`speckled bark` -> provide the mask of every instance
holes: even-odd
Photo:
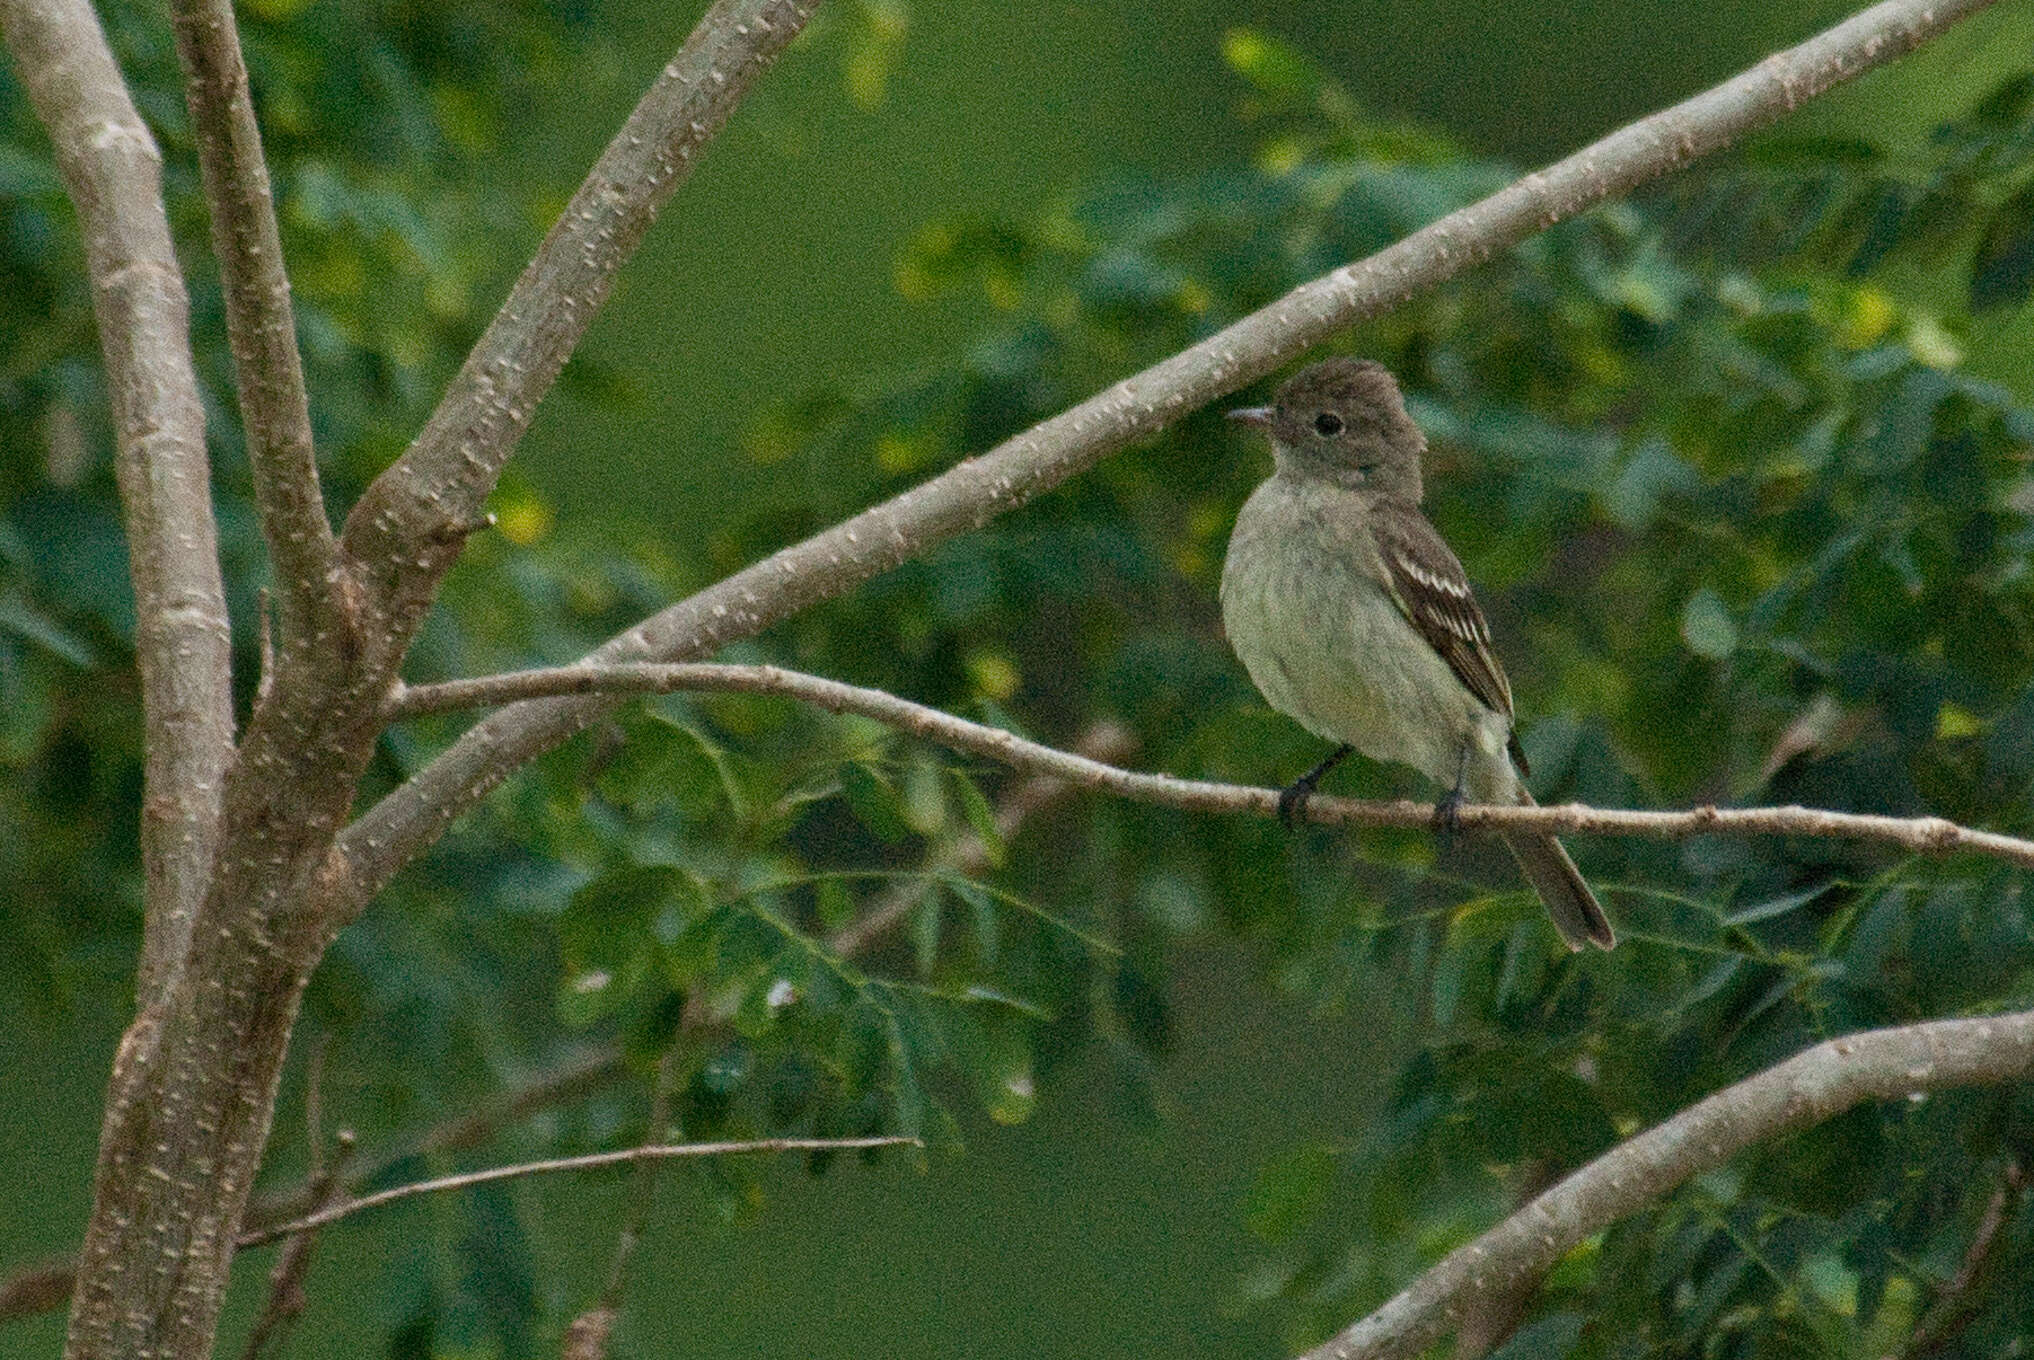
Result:
[[[333,576],[335,541],[325,512],[314,454],[306,386],[296,339],[291,295],[250,86],[228,0],[173,0],[171,12],[221,274],[230,349],[260,520],[274,569],[281,631],[286,640],[322,633],[330,647],[340,645],[346,596]],[[315,654],[296,647],[287,655],[308,661]]]
[[[158,1004],[171,983],[209,877],[216,842],[223,772],[233,746],[229,635],[211,506],[203,415],[190,356],[187,295],[168,229],[160,188],[160,153],[130,99],[87,0],[0,0],[0,22],[21,79],[51,137],[63,183],[80,219],[117,440],[116,469],[128,533],[145,725],[146,780],[141,837],[148,908],[137,987],[139,1006]]]
[[[178,0],[174,17],[226,285],[229,324],[264,530],[274,558],[284,622],[274,670],[229,766],[226,727],[209,768],[167,738],[162,748],[178,757],[163,790],[201,789],[210,813],[203,856],[191,858],[186,906],[163,918],[172,899],[150,880],[148,1003],[115,1060],[66,1353],[70,1357],[200,1357],[210,1354],[234,1244],[268,1133],[277,1084],[304,985],[341,919],[331,891],[334,841],[386,718],[386,698],[417,627],[525,423],[656,211],[749,86],[802,26],[818,0],[719,0],[652,88],[561,221],[418,446],[368,493],[361,531],[337,552],[318,491],[274,219],[230,9],[222,0]],[[0,0],[16,53],[50,71],[58,93],[126,97],[83,0]],[[166,674],[175,688],[230,716],[223,607],[209,615],[219,660],[211,670],[175,663]],[[145,530],[165,511],[167,463],[143,461],[129,520]],[[218,576],[208,517],[203,537],[185,527],[163,547],[172,567]],[[101,123],[50,119],[71,155],[90,161]],[[158,260],[136,271],[143,299],[162,293]],[[115,137],[153,149],[130,108]],[[185,440],[196,452],[197,502],[203,505],[202,442]],[[177,342],[189,368],[177,289]],[[151,760],[162,731],[151,709]],[[160,218],[160,192],[141,180]],[[175,272],[164,232],[159,257]]]
[[[2023,1081],[2034,1074],[2034,1011],[2002,1016],[1931,1022],[1846,1036],[1823,1043],[1709,1097],[1598,1158],[1538,1196],[1490,1232],[1451,1253],[1384,1306],[1300,1360],[1405,1360],[1449,1333],[1485,1299],[1501,1296],[1522,1280],[1538,1278],[1575,1245],[1754,1143],[1813,1126],[1868,1100],[1888,1101],[1962,1086]]]

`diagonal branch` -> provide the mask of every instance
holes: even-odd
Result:
[[[601,663],[696,660],[991,520],[1359,321],[1390,310],[1501,249],[1728,144],[1832,86],[1902,55],[1992,3],[1988,0],[1885,0],[1792,49],[1779,53],[1709,91],[1623,128],[1564,160],[1436,222],[1366,260],[1335,270],[1197,344],[933,479],[728,577],[612,639],[587,659]],[[554,699],[492,715],[357,821],[340,837],[350,879],[338,917],[357,912],[400,867],[434,841],[446,825],[518,767],[610,712],[614,698]]]
[[[792,1138],[668,1145],[650,1144],[612,1151],[498,1167],[395,1187],[326,1208],[287,1223],[243,1234],[236,1245],[242,1250],[313,1230],[360,1212],[411,1197],[533,1175],[631,1165],[672,1158],[801,1151],[836,1151],[901,1146],[924,1146],[920,1140],[906,1135],[846,1138]]]
[[[1058,749],[877,690],[771,666],[692,663],[586,665],[534,670],[404,689],[392,698],[391,713],[400,717],[542,696],[723,691],[791,698],[838,713],[854,713],[954,749],[1035,774],[1145,802],[1200,812],[1277,816],[1281,791],[1128,771],[1086,756]],[[1464,828],[1683,839],[1707,834],[1786,835],[1887,842],[1923,855],[1968,851],[2034,869],[2034,841],[1963,827],[1937,817],[1905,818],[1804,808],[1718,808],[1712,805],[1679,811],[1613,810],[1571,804],[1525,806],[1467,805],[1458,816]],[[1327,824],[1421,829],[1433,825],[1433,806],[1409,800],[1358,800],[1318,797],[1307,803],[1307,819]]]
[[[270,183],[230,0],[173,0],[172,17],[221,274],[228,335],[259,516],[276,576],[286,667],[297,647],[321,638],[325,646],[343,645],[336,615],[335,540],[325,512],[315,459],[306,390]]]
[[[210,498],[203,415],[189,348],[187,296],[166,220],[160,182],[160,152],[134,107],[88,0],[0,0],[0,21],[21,80],[52,139],[59,171],[80,219],[117,440],[116,471],[124,507],[137,616],[136,647],[144,704],[146,761],[142,840],[147,906],[136,999],[144,1009],[162,1001],[184,954],[193,921],[206,890],[219,832],[221,784],[233,743],[229,633]]]
[[[468,530],[482,520],[484,502],[542,399],[609,294],[616,271],[630,257],[660,210],[755,80],[802,29],[821,0],[715,0],[682,48],[647,91],[579,187],[411,447],[371,485],[348,517],[343,546],[405,641],[413,631]]]
[[[1385,1305],[1300,1360],[1398,1360],[1419,1354],[1454,1328],[1459,1314],[1522,1279],[1537,1278],[1577,1244],[1752,1145],[1814,1126],[1869,1100],[1889,1101],[1956,1087],[2024,1081],[2034,1074],[2034,1010],[1996,1017],[1936,1021],[1860,1033],[1822,1043],[1705,1099],[1588,1163],[1478,1239],[1452,1252]]]

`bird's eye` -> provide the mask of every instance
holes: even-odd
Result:
[[[1313,423],[1314,427],[1319,434],[1325,437],[1332,437],[1342,432],[1344,425],[1343,420],[1333,412],[1324,411],[1318,414]]]

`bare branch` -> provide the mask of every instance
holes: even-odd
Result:
[[[75,1258],[58,1258],[20,1270],[0,1284],[0,1323],[52,1311],[63,1307],[71,1297],[75,1275]]]
[[[407,451],[375,480],[349,515],[343,541],[350,559],[365,573],[376,601],[406,640],[472,525],[482,522],[486,498],[541,401],[608,295],[617,269],[631,256],[663,205],[689,174],[696,155],[719,130],[748,89],[804,26],[821,0],[715,0],[678,53],[650,87],[576,192],[467,360],[434,414]]]
[[[230,0],[173,0],[172,17],[221,274],[228,333],[259,516],[275,571],[285,667],[296,649],[315,641],[328,648],[346,645],[336,612],[335,539],[325,512],[315,459],[306,390],[270,183]]]
[[[901,1136],[828,1139],[789,1138],[668,1145],[647,1145],[595,1154],[530,1162],[443,1177],[392,1188],[343,1203],[277,1226],[243,1234],[237,1244],[240,1250],[263,1245],[295,1234],[307,1232],[349,1216],[407,1198],[525,1176],[592,1169],[672,1158],[806,1151],[838,1151],[899,1146],[924,1146],[918,1138]]]
[[[772,666],[689,663],[582,665],[513,673],[401,690],[392,701],[392,711],[402,716],[538,696],[723,691],[792,698],[837,713],[852,712],[954,749],[1036,774],[1139,801],[1204,812],[1276,817],[1280,790],[1138,773],[1032,741],[876,690]],[[1779,835],[1889,842],[1916,853],[1977,852],[2024,867],[2034,867],[2034,841],[1962,827],[1939,817],[1905,818],[1801,808],[1718,808],[1712,805],[1681,811],[1611,810],[1568,804],[1536,806],[1466,805],[1458,813],[1462,827],[1682,839],[1704,834]],[[1326,824],[1420,829],[1433,824],[1433,805],[1409,800],[1357,800],[1317,797],[1307,804],[1306,819]]]
[[[1578,1243],[1756,1143],[1814,1126],[1868,1100],[1895,1100],[1963,1086],[2024,1081],[2034,1072],[2034,1010],[1996,1017],[1936,1021],[1860,1033],[1822,1043],[1703,1100],[1582,1167],[1478,1239],[1452,1252],[1380,1309],[1306,1355],[1301,1360],[1391,1360],[1416,1355],[1448,1333],[1484,1297],[1502,1294],[1522,1279],[1538,1278]]]
[[[1359,321],[1389,311],[1423,290],[1557,222],[1727,145],[1830,87],[1903,54],[1992,3],[1988,0],[1887,0],[1691,99],[1618,130],[1574,155],[1440,220],[1362,262],[1335,270],[1201,342],[942,475],[751,566],[654,616],[596,650],[587,660],[602,663],[696,660],[987,522]],[[552,700],[491,715],[342,834],[340,843],[351,876],[341,914],[355,911],[457,816],[523,763],[560,743],[613,708],[612,696]]]
[[[562,1353],[566,1360],[605,1360],[608,1340],[625,1299],[629,1269],[654,1210],[661,1178],[662,1163],[647,1158],[634,1168],[633,1187],[611,1261],[608,1278],[596,1302],[577,1316],[568,1328]],[[646,1123],[645,1144],[654,1145],[670,1135],[671,1111],[682,1051],[676,1035],[657,1066]],[[693,997],[688,997],[680,1021],[680,1030],[697,1030],[702,1024]]]
[[[482,517],[477,503],[493,476],[466,482],[482,447],[498,460],[553,376],[616,263],[636,241],[674,176],[678,149],[694,147],[809,10],[814,0],[718,0],[659,84],[671,97],[646,100],[658,123],[626,128],[602,168],[573,206],[528,276],[541,286],[517,289],[497,337],[520,335],[510,346],[484,341],[460,391],[477,394],[474,417],[494,435],[455,419],[422,442],[452,481],[428,486],[409,459],[379,483],[382,509],[361,514],[367,557],[346,557],[327,583],[342,617],[291,645],[288,601],[277,681],[254,711],[224,784],[216,868],[189,936],[183,970],[164,991],[161,1012],[145,1011],[125,1040],[109,1086],[90,1217],[80,1258],[67,1344],[70,1357],[146,1354],[197,1356],[213,1350],[220,1304],[304,986],[351,904],[349,867],[334,849],[381,731],[382,702],[444,570]],[[194,82],[227,106],[245,97],[236,63],[218,66],[217,34],[182,34],[195,55]],[[221,209],[249,190],[257,161],[250,128],[220,155]],[[266,342],[282,343],[272,308],[257,328]]]
[[[182,960],[218,844],[222,774],[232,753],[230,642],[211,505],[203,416],[189,349],[187,296],[163,209],[158,148],[134,107],[88,0],[0,0],[0,20],[21,80],[52,139],[59,171],[80,218],[117,439],[116,470],[124,507],[137,616],[136,648],[144,701],[146,765],[142,836],[147,905],[136,998],[143,1009],[161,1002]]]
[[[561,1350],[561,1360],[604,1360],[611,1332],[619,1312],[613,1305],[599,1304],[576,1317],[568,1328]]]

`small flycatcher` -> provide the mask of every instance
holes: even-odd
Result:
[[[1269,430],[1275,471],[1245,502],[1232,533],[1221,585],[1224,624],[1232,646],[1269,703],[1338,749],[1285,791],[1279,811],[1289,821],[1301,814],[1319,779],[1351,752],[1410,765],[1447,790],[1442,814],[1463,802],[1531,805],[1508,681],[1492,649],[1488,626],[1459,560],[1421,512],[1423,435],[1408,415],[1393,376],[1375,362],[1336,357],[1309,367],[1283,385],[1272,406],[1231,411],[1231,418]],[[1512,833],[1503,838],[1570,949],[1614,946],[1615,933],[1593,893],[1558,840],[1545,834]]]

